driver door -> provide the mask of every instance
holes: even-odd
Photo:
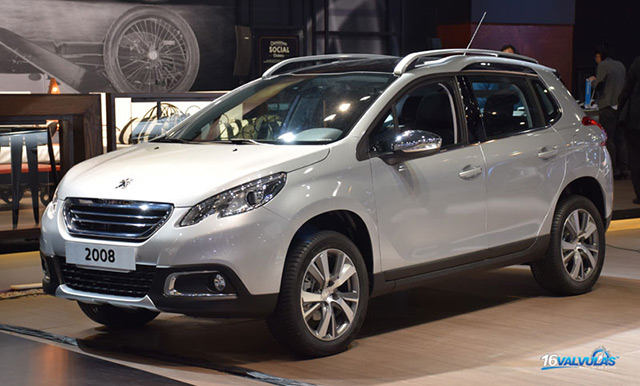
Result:
[[[486,174],[484,158],[479,145],[468,145],[456,112],[459,106],[452,82],[439,80],[427,83],[414,88],[399,98],[370,135],[369,142],[372,146],[371,163],[376,204],[382,265],[387,281],[416,275],[481,259],[482,253],[487,247],[485,231],[486,219]],[[394,137],[405,130],[425,130],[439,135],[443,140],[441,150],[436,154],[425,156],[411,156],[398,163],[389,162],[390,145]]]

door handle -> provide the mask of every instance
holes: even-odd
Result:
[[[537,154],[540,159],[546,160],[554,157],[558,154],[558,150],[556,146],[550,149],[546,147],[543,147],[538,154]]]
[[[468,165],[463,168],[458,174],[460,178],[465,179],[471,179],[481,174],[482,172],[482,167]]]

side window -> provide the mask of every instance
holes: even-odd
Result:
[[[556,102],[552,96],[549,90],[538,80],[533,80],[533,87],[541,105],[544,120],[546,125],[552,124],[558,120],[560,116],[560,110]]]
[[[407,130],[418,130],[427,131],[439,135],[442,139],[442,147],[445,148],[460,142],[459,133],[454,105],[454,95],[445,83],[434,83],[421,86],[402,96],[394,105],[394,109],[387,112],[371,133],[370,141],[375,152],[382,153],[390,151],[389,146],[395,135]]]
[[[535,101],[524,78],[498,75],[473,75],[468,77],[474,97],[481,112],[487,139],[495,138],[517,133],[542,126],[536,108]]]
[[[397,132],[395,125],[393,112],[390,108],[386,113],[384,113],[381,120],[372,131],[370,135],[370,144],[372,145],[371,149],[376,153],[380,154],[387,153],[392,151],[390,146],[394,137]]]
[[[412,91],[398,100],[396,104],[395,109],[398,115],[398,123],[400,132],[407,130],[421,130],[431,132],[438,135],[442,138],[442,148],[455,144],[459,142],[455,110],[453,105],[454,101],[452,93],[446,85],[442,83],[433,83],[418,88]]]

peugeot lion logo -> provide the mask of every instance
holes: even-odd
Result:
[[[117,186],[114,188],[119,189],[124,189],[128,187],[129,185],[133,180],[134,179],[128,178],[121,180]]]

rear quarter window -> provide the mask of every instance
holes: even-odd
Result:
[[[556,122],[559,118],[561,114],[560,108],[554,98],[551,94],[551,91],[538,80],[533,80],[533,87],[535,91],[536,96],[539,100],[542,111],[543,117],[546,125],[550,125]]]

